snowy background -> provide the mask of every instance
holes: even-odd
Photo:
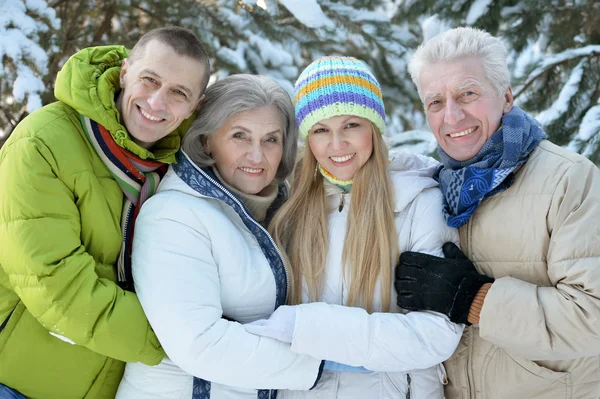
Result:
[[[416,91],[406,71],[407,60],[420,43],[449,28],[468,25],[482,28],[503,39],[510,51],[512,80],[516,103],[537,118],[555,143],[583,154],[600,165],[600,2],[596,0],[545,1],[487,0],[218,0],[72,1],[56,0],[0,0],[0,145],[20,120],[30,112],[54,100],[53,83],[57,72],[69,56],[84,47],[109,44],[121,44],[131,47],[142,34],[155,27],[169,25],[185,26],[195,31],[213,56],[213,81],[233,73],[248,72],[268,75],[277,80],[291,93],[294,82],[303,68],[314,59],[324,55],[341,54],[354,56],[366,62],[382,85],[388,117],[387,139],[391,146],[406,146],[420,153],[433,154],[436,144],[428,129]]]

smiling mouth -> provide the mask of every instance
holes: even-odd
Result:
[[[159,122],[165,120],[162,118],[160,118],[152,115],[147,112],[142,108],[138,106],[138,108],[143,117],[153,122]]]
[[[465,136],[469,134],[470,134],[477,129],[477,127],[473,127],[459,132],[449,134],[450,137],[452,138],[456,138]]]
[[[264,170],[265,169],[259,168],[253,168],[243,167],[239,167],[240,170],[246,173],[251,174],[257,175],[261,174]]]
[[[348,161],[352,159],[356,154],[357,153],[353,153],[351,154],[350,154],[342,156],[334,156],[328,157],[335,163],[343,163]]]

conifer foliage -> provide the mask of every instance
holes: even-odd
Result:
[[[8,53],[9,43],[0,37],[1,67],[0,74],[0,136],[9,134],[21,118],[37,106],[53,101],[53,83],[57,72],[67,58],[81,48],[97,45],[120,44],[131,47],[142,34],[155,27],[170,25],[185,26],[195,31],[213,56],[214,79],[241,72],[264,74],[272,77],[291,92],[295,79],[308,63],[323,55],[344,54],[363,59],[372,69],[382,86],[388,118],[388,136],[391,145],[408,145],[418,152],[431,153],[435,148],[435,143],[427,128],[420,100],[406,70],[407,60],[422,40],[445,28],[466,25],[480,27],[504,39],[510,50],[512,81],[517,104],[538,118],[554,142],[584,154],[600,165],[600,3],[594,0],[550,1],[484,0],[156,0],[0,0],[0,6],[18,10],[22,19],[0,16],[0,34],[9,30],[20,33],[32,43],[19,53]],[[24,81],[31,83],[21,87],[24,97],[12,87]],[[29,68],[28,75],[17,75],[22,65]],[[17,81],[18,76],[30,76],[28,80]],[[22,22],[28,18],[35,23],[29,24]],[[34,102],[36,94],[42,101]]]

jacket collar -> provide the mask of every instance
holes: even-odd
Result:
[[[269,234],[253,217],[242,201],[222,185],[210,167],[204,168],[198,167],[183,151],[179,151],[176,156],[178,161],[172,167],[177,176],[191,189],[203,196],[222,201],[236,212],[246,227],[255,237],[263,253],[268,260],[274,276],[276,285],[276,295],[275,308],[286,303],[287,299],[288,283],[287,273],[282,254]],[[287,189],[285,184],[280,184],[279,192],[274,204],[287,196]],[[268,210],[267,219],[270,216]]]

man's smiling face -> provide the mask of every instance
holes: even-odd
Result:
[[[169,45],[157,40],[153,40],[148,43],[139,56],[132,60],[124,60],[121,71],[121,82],[122,90],[117,101],[117,107],[121,115],[123,122],[132,138],[136,143],[145,148],[149,148],[155,143],[173,131],[197,109],[202,96],[201,89],[201,84],[203,77],[206,72],[203,64],[199,61],[176,53]]]
[[[439,145],[452,158],[459,161],[468,160],[477,154],[490,137],[499,129],[502,116],[512,108],[513,99],[511,87],[504,94],[499,95],[486,77],[480,60],[473,58],[465,59],[423,66],[419,81],[428,122]]]

